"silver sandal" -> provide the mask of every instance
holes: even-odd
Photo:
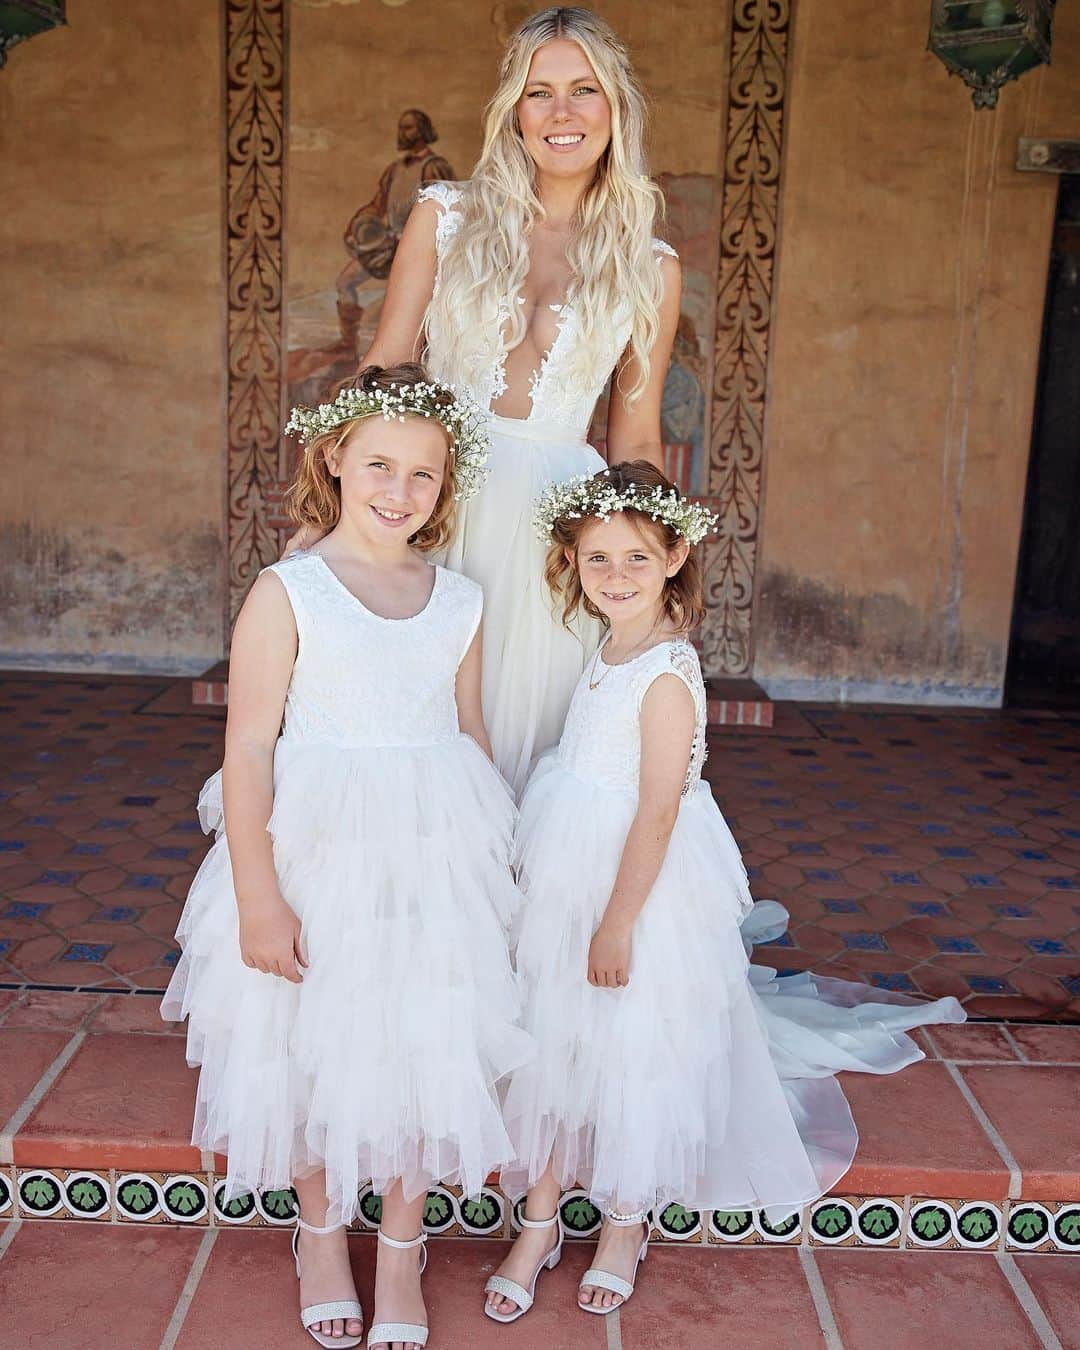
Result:
[[[340,1300],[301,1307],[300,1319],[304,1328],[317,1343],[328,1350],[346,1350],[361,1345],[364,1336],[330,1335],[313,1329],[315,1323],[338,1319],[363,1321],[363,1307],[357,1300]],[[298,1245],[299,1233],[301,1229],[312,1234],[323,1235],[336,1231],[344,1226],[341,1222],[322,1227],[311,1225],[298,1216],[292,1239],[292,1248],[298,1281],[301,1273]]]
[[[633,1280],[628,1281],[598,1268],[591,1268],[585,1272],[579,1284],[578,1306],[582,1311],[599,1315],[607,1315],[624,1306],[634,1292],[638,1266],[646,1259],[651,1229],[650,1217],[648,1211],[625,1215],[610,1209],[605,1218],[616,1227],[625,1227],[645,1223],[645,1235],[635,1265]],[[580,1299],[581,1289],[586,1286],[603,1289],[618,1295],[622,1301],[606,1307],[582,1303]]]
[[[491,1292],[512,1300],[518,1305],[516,1310],[509,1314],[498,1313],[485,1301],[484,1312],[491,1319],[504,1324],[515,1321],[526,1313],[533,1305],[535,1288],[540,1271],[545,1268],[554,1269],[561,1260],[564,1237],[559,1211],[548,1220],[530,1220],[522,1216],[520,1222],[523,1228],[534,1229],[543,1229],[558,1225],[558,1237],[555,1245],[541,1260],[535,1270],[528,1289],[504,1276],[494,1275],[489,1278],[484,1287],[484,1293]]]
[[[430,1328],[418,1324],[390,1323],[376,1323],[368,1332],[367,1341],[368,1350],[374,1345],[389,1345],[394,1342],[405,1342],[414,1343],[422,1347],[426,1344]],[[421,1276],[427,1263],[426,1234],[422,1233],[415,1239],[407,1241],[396,1240],[385,1236],[381,1230],[378,1233],[378,1242],[396,1249],[408,1249],[421,1246],[419,1269]]]

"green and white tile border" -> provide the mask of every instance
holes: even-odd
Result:
[[[654,1218],[653,1239],[661,1242],[717,1246],[849,1246],[1080,1253],[1080,1202],[1045,1203],[1023,1200],[999,1202],[913,1197],[869,1197],[830,1195],[778,1224],[770,1224],[763,1212],[717,1210],[705,1215],[672,1204]],[[211,1173],[173,1173],[8,1166],[0,1167],[0,1219],[80,1219],[90,1222],[176,1224],[199,1227],[289,1227],[295,1215],[295,1198],[289,1189],[225,1199],[223,1179]],[[496,1187],[487,1187],[476,1197],[463,1197],[457,1187],[438,1186],[429,1193],[424,1226],[431,1235],[505,1238],[517,1231],[519,1215]],[[590,1239],[598,1231],[601,1216],[582,1190],[566,1191],[560,1204],[568,1237]],[[373,1231],[378,1225],[382,1203],[369,1187],[363,1191],[356,1229]]]

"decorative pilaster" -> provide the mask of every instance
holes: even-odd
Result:
[[[267,493],[284,474],[280,463],[283,363],[283,319],[282,292],[286,86],[286,0],[224,0],[226,158],[227,351],[229,618],[232,622],[258,570],[278,556],[277,532],[267,520]]]
[[[770,345],[790,20],[793,0],[735,0],[729,51],[728,97],[721,191],[721,221],[708,492],[711,504],[720,514],[719,534],[708,541],[705,552],[706,618],[702,634],[703,659],[708,675],[741,675],[750,671],[754,571],[757,553],[767,368]]]

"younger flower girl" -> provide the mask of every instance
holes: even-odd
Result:
[[[473,582],[424,560],[448,538],[456,500],[479,487],[487,443],[480,416],[414,366],[367,370],[331,404],[295,411],[290,425],[307,445],[290,500],[297,520],[327,531],[314,548],[271,566],[257,579],[238,618],[232,648],[224,768],[205,787],[199,809],[219,836],[194,881],[177,935],[184,951],[163,1003],[166,1018],[189,1017],[188,1059],[201,1065],[193,1143],[228,1155],[226,1193],[295,1185],[301,1211],[294,1240],[303,1324],[322,1346],[356,1346],[363,1330],[343,1227],[356,1213],[359,1186],[370,1177],[383,1202],[371,1346],[418,1350],[428,1337],[420,1280],[424,1259],[421,1225],[426,1191],[438,1179],[478,1193],[491,1169],[512,1156],[494,1085],[528,1054],[507,947],[507,928],[518,897],[508,866],[515,806],[491,758],[481,712],[481,589]]]
[[[538,1272],[559,1262],[562,1239],[558,1208],[561,1190],[580,1183],[606,1215],[593,1267],[580,1281],[579,1307],[605,1315],[630,1297],[650,1233],[650,1213],[674,1201],[693,1209],[763,1209],[774,1221],[829,1191],[852,1162],[857,1134],[835,1074],[840,1068],[889,1073],[922,1056],[904,1030],[925,1022],[964,1020],[955,998],[920,1004],[858,985],[749,968],[742,933],[785,916],[775,901],[753,907],[739,851],[700,773],[705,756],[706,696],[697,655],[686,635],[703,614],[700,574],[691,550],[713,524],[709,512],[689,502],[650,464],[640,460],[550,488],[540,506],[538,523],[551,542],[546,577],[567,619],[583,608],[610,630],[576,688],[558,750],[540,762],[525,790],[515,850],[519,884],[527,896],[516,955],[526,999],[526,1027],[538,1042],[538,1058],[514,1071],[503,1113],[518,1155],[501,1179],[512,1198],[528,1191],[522,1232],[499,1272],[487,1282],[485,1312],[497,1321],[513,1321],[531,1307]]]

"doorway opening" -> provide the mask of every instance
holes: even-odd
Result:
[[[1080,175],[1061,176],[1048,279],[1040,364],[1006,682],[1006,703],[1031,707],[1080,707]]]

